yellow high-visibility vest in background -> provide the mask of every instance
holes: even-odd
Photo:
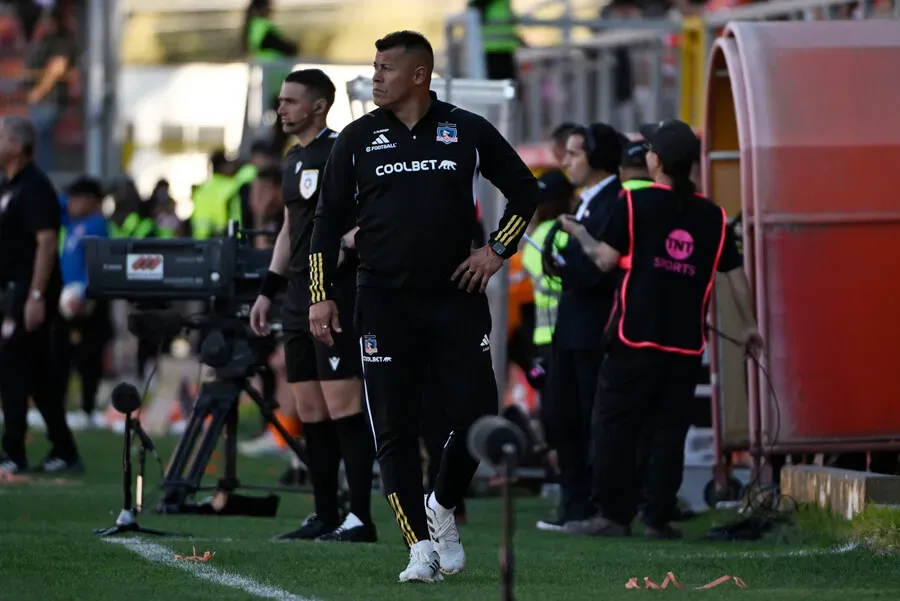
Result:
[[[483,49],[485,53],[514,53],[520,46],[510,0],[493,0],[485,10],[482,28],[483,42]]]
[[[240,221],[240,203],[239,199],[235,202],[240,187],[235,179],[215,172],[210,179],[196,188],[192,198],[194,206],[191,222],[193,237],[201,240],[225,234],[230,219]]]
[[[537,346],[547,345],[552,342],[560,296],[562,291],[562,284],[560,279],[546,275],[543,271],[542,254],[538,249],[529,244],[522,249],[522,257],[523,266],[532,281],[535,312],[535,326],[533,336],[533,343]],[[529,237],[542,248],[549,232],[556,220],[549,220],[538,225]],[[557,232],[557,242],[561,233],[565,236],[565,232]]]

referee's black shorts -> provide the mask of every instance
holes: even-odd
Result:
[[[340,274],[337,284],[339,293],[337,299],[342,333],[331,332],[336,345],[330,347],[314,338],[309,331],[309,290],[306,284],[295,277],[290,280],[284,303],[283,316],[283,340],[287,381],[293,383],[312,381],[324,381],[343,380],[361,377],[359,338],[353,327],[353,318],[355,307],[356,283],[355,272]]]

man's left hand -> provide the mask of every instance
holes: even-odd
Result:
[[[503,259],[486,245],[476,250],[456,270],[451,279],[455,281],[459,280],[459,289],[465,289],[471,293],[477,288],[483,294],[490,279],[503,266]]]
[[[355,237],[360,227],[357,226],[342,236],[342,244],[344,248],[351,249],[355,249]]]
[[[577,238],[582,235],[586,228],[573,217],[575,216],[563,214],[557,218],[562,230],[572,235]]]
[[[29,298],[26,303],[24,310],[24,324],[27,332],[32,332],[39,328],[45,322],[46,310],[44,299]]]

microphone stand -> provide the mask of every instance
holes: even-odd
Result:
[[[175,533],[142,527],[137,522],[135,515],[140,511],[142,503],[145,450],[142,444],[139,450],[139,471],[137,487],[138,502],[136,508],[133,504],[131,485],[131,452],[133,421],[130,413],[126,413],[123,450],[123,490],[124,504],[114,526],[105,529],[101,528],[95,529],[92,533],[102,536],[108,536],[130,532],[149,534],[161,536],[169,535],[182,536]]]
[[[138,452],[138,456],[139,462],[138,473],[136,481],[136,492],[135,513],[138,514],[142,512],[143,506],[143,500],[144,480],[145,470],[146,450],[143,442],[139,445]]]
[[[514,515],[511,485],[514,478],[516,462],[516,447],[512,444],[508,443],[503,446],[504,459],[503,464],[503,485],[502,502],[503,506],[502,529],[502,542],[500,550],[499,567],[501,582],[501,601],[513,601],[514,560],[513,549]]]

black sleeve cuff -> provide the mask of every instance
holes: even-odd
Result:
[[[271,300],[283,289],[286,279],[281,275],[270,270],[267,273],[263,281],[260,292],[259,294]]]

